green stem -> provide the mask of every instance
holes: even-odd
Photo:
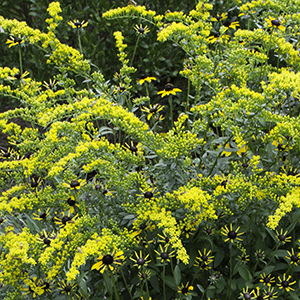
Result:
[[[163,288],[164,300],[166,300],[165,285],[165,262],[164,260],[163,267]]]
[[[113,300],[112,293],[109,288],[108,284],[107,283],[106,276],[104,273],[103,276],[105,283],[109,296],[110,299]]]
[[[188,85],[187,98],[186,103],[185,112],[186,114],[189,108],[189,101],[190,87],[190,79],[188,79]]]
[[[80,35],[80,31],[78,29],[77,33],[78,31],[78,41],[80,54],[84,53],[82,51],[81,39]]]
[[[170,112],[171,124],[171,128],[173,128],[173,114],[172,101],[172,97],[173,96],[169,95],[169,100],[170,108]]]
[[[23,74],[22,59],[21,45],[19,45],[19,56],[20,70],[20,74]]]
[[[137,47],[139,40],[140,36],[138,36],[135,46],[133,54],[130,65],[132,66],[133,61],[135,56]]]
[[[126,279],[122,270],[121,268],[120,271],[124,282],[125,284],[125,286],[130,296],[130,299],[133,300],[133,298],[130,290],[127,283]]]
[[[150,299],[150,294],[148,285],[147,278],[145,281],[147,294],[148,296],[148,300]]]
[[[115,295],[116,300],[120,300],[118,291],[117,291],[115,282],[113,273],[111,272],[110,271],[111,278],[113,285],[113,287]]]
[[[227,298],[228,300],[231,299],[231,291],[232,293],[231,289],[232,275],[232,245],[231,242],[229,246],[230,250],[230,272],[229,283],[229,287],[227,291]]]

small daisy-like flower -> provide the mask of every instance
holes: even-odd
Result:
[[[113,270],[118,266],[122,265],[122,264],[124,260],[124,252],[121,250],[116,252],[114,249],[110,254],[102,255],[101,254],[98,258],[99,261],[92,266],[91,270],[95,269],[100,271],[100,273],[105,273],[103,272],[107,269],[111,271],[115,271]]]
[[[51,282],[48,280],[44,280],[41,285],[43,290],[47,292],[51,292],[52,291],[51,288]]]
[[[76,180],[72,180],[71,182],[67,183],[64,182],[62,185],[67,188],[70,188],[72,190],[78,190],[87,183],[85,179],[80,179]]]
[[[54,233],[51,233],[49,236],[45,230],[44,229],[40,237],[37,238],[37,242],[39,243],[43,243],[44,245],[44,247],[50,246],[51,242],[54,238]]]
[[[72,217],[70,217],[70,210],[69,213],[67,215],[63,213],[62,212],[62,217],[60,218],[56,217],[54,218],[54,222],[60,226],[58,227],[63,227],[67,224],[73,221],[76,217],[75,215],[72,219]]]
[[[53,82],[51,78],[49,81],[49,83],[45,81],[44,80],[43,86],[47,89],[49,89],[54,90],[57,84],[56,80],[54,78]]]
[[[277,296],[278,292],[274,291],[275,289],[274,287],[270,287],[270,286],[267,288],[269,289],[264,291],[265,297],[264,299],[273,299],[277,298]]]
[[[268,26],[268,28],[277,28],[282,31],[284,32],[285,30],[285,28],[277,18],[273,18],[269,16],[269,18],[266,18],[265,21],[267,22]]]
[[[74,212],[75,206],[79,207],[79,206],[76,202],[76,200],[74,196],[72,196],[68,198],[66,202],[67,202],[67,203],[70,207],[70,213],[73,214]]]
[[[36,176],[32,176],[30,182],[31,189],[32,187],[33,189],[37,187],[38,187],[39,183],[41,182],[41,178],[40,178]]]
[[[286,147],[286,144],[285,146],[282,138],[279,138],[277,142],[275,139],[272,143],[272,146],[273,144],[276,148],[276,150],[280,151],[284,151]]]
[[[96,190],[101,191],[104,196],[108,196],[108,195],[112,196],[113,195],[112,192],[109,191],[107,185],[104,185],[102,184],[98,181],[96,181],[94,186]]]
[[[226,43],[229,39],[230,38],[229,35],[221,35],[220,32],[218,32],[214,33],[211,37],[210,35],[207,39],[208,43],[212,43],[210,44],[217,42],[224,43],[222,42]]]
[[[175,88],[172,83],[167,83],[165,86],[164,90],[158,92],[157,94],[162,96],[160,97],[162,98],[169,95],[176,95],[177,92],[182,92],[182,90],[178,88]]]
[[[291,252],[287,251],[287,252],[289,256],[286,256],[286,258],[290,260],[290,264],[293,264],[297,266],[299,262],[300,257],[300,253],[299,252],[295,254],[294,251],[294,249],[292,249]]]
[[[40,209],[37,214],[35,213],[33,213],[33,217],[34,215],[33,219],[41,221],[43,220],[47,220],[46,219],[50,212],[50,208],[47,208],[45,211]]]
[[[255,254],[256,259],[261,260],[263,260],[265,257],[264,251],[263,251],[259,249],[259,250],[256,251]]]
[[[196,227],[191,224],[188,224],[184,226],[182,230],[182,233],[187,239],[196,232]]]
[[[13,149],[11,148],[5,149],[7,148],[2,147],[4,148],[0,148],[0,158],[4,159],[8,159],[9,158],[15,153]]]
[[[179,285],[178,288],[178,293],[185,295],[193,294],[191,293],[194,289],[193,286],[189,286],[189,282],[188,281],[186,285],[185,286],[182,282],[180,287]]]
[[[203,253],[199,250],[198,249],[199,256],[196,257],[195,267],[196,266],[197,266],[201,269],[207,270],[211,268],[209,265],[210,264],[213,262],[214,256],[210,256],[211,250],[209,250],[208,253],[205,247]]]
[[[147,270],[145,270],[141,272],[138,272],[138,275],[141,280],[146,280],[150,279],[151,275],[151,271]]]
[[[144,198],[149,199],[150,199],[154,197],[159,194],[158,190],[157,192],[155,187],[151,188],[152,187],[148,187],[147,190],[142,190],[143,195],[142,195]],[[141,196],[141,195],[138,194],[138,196]]]
[[[254,299],[258,300],[262,300],[267,299],[267,296],[263,295],[263,290],[262,290],[258,287],[256,287],[256,290],[253,290],[253,294],[255,298]]]
[[[74,300],[79,298],[80,296],[74,292],[76,286],[75,282],[74,284],[69,284],[64,281],[60,281],[62,282],[58,282],[58,288],[61,292],[61,294],[66,294],[68,297],[68,299]]]
[[[0,226],[2,224],[6,221],[4,217],[2,216],[0,216]]]
[[[19,45],[23,43],[24,43],[24,39],[19,35],[18,37],[11,36],[7,39],[6,44],[9,44],[9,48],[10,48],[14,46]]]
[[[114,86],[114,90],[113,92],[114,94],[118,93],[122,93],[125,92],[133,86],[126,87],[122,84],[121,83],[117,86]]]
[[[148,254],[145,256],[144,257],[141,250],[139,253],[139,255],[136,251],[135,253],[134,251],[136,258],[130,258],[130,260],[131,260],[136,264],[132,265],[135,266],[139,268],[143,267],[147,267],[147,266],[149,262],[150,261],[147,261],[148,256],[149,258],[149,254]]]
[[[249,292],[248,287],[245,288],[244,287],[241,293],[240,292],[240,297],[238,298],[242,299],[247,300],[255,299],[255,297],[253,291]]]
[[[75,20],[73,21],[69,21],[68,23],[72,28],[79,29],[87,26],[88,24],[88,22],[82,21],[80,22],[79,20]]]
[[[142,109],[141,110],[147,113],[148,113],[147,118],[148,122],[151,118],[152,117],[157,114],[161,111],[162,111],[164,107],[158,104],[154,104],[156,105],[150,105],[148,109],[147,107],[142,107]]]
[[[260,275],[261,279],[259,281],[263,283],[264,285],[271,286],[273,282],[274,284],[275,282],[275,277],[271,277],[271,274],[266,275],[265,273],[261,274]]]
[[[141,155],[141,150],[140,152],[138,147],[134,145],[133,141],[131,141],[130,144],[125,143],[125,147],[123,148],[128,149],[133,153],[139,153],[139,151]]]
[[[250,259],[250,255],[243,254],[239,256],[238,257],[242,264],[243,263],[247,263]]]
[[[205,234],[208,235],[212,235],[214,232],[214,228],[210,226],[206,226],[204,229]]]
[[[287,231],[283,232],[283,229],[281,229],[279,234],[277,230],[276,231],[277,236],[276,234],[276,236],[278,240],[279,241],[283,243],[284,245],[287,242],[291,242],[291,236],[287,237],[287,235],[286,237]]]
[[[211,21],[215,22],[219,22],[227,18],[227,13],[222,13],[221,15],[217,14],[217,16],[212,18],[211,17]]]
[[[211,284],[216,284],[217,282],[220,278],[222,276],[220,272],[217,272],[213,273],[213,274],[209,276],[208,280],[209,280]]]
[[[174,258],[174,251],[170,252],[168,252],[168,245],[165,245],[164,248],[163,248],[160,243],[159,248],[159,250],[154,250],[157,255],[157,259],[161,261],[161,263],[168,262],[170,262],[170,260],[173,256]]]
[[[134,27],[134,28],[136,31],[137,35],[141,36],[145,36],[146,34],[150,32],[150,29],[146,26],[143,27],[142,24],[138,25],[136,24]]]
[[[149,83],[153,80],[157,80],[156,79],[155,77],[151,77],[147,76],[144,74],[143,73],[140,77],[140,79],[138,81],[139,84],[141,85],[146,82],[150,82]]]
[[[164,244],[166,245],[170,243],[170,237],[171,236],[167,235],[166,234],[163,230],[163,235],[157,234],[159,238],[158,241],[158,242],[162,243],[166,243]]]
[[[222,234],[227,237],[225,240],[225,242],[230,241],[232,243],[236,240],[242,241],[242,239],[238,237],[244,233],[238,233],[240,226],[235,230],[233,230],[232,223],[230,223],[230,229],[228,229],[227,225],[221,228],[221,234]]]
[[[11,80],[16,80],[20,81],[24,84],[26,85],[26,82],[24,80],[25,77],[29,75],[29,72],[27,71],[26,70],[23,74],[19,73],[14,74],[11,78],[11,76],[6,77]]]
[[[290,282],[289,280],[292,278],[291,275],[288,275],[288,276],[284,273],[282,277],[280,276],[277,277],[279,281],[279,283],[277,283],[277,287],[278,285],[279,289],[283,289],[287,291],[288,292],[292,290],[292,291],[296,290],[290,286],[296,283],[296,281]]]
[[[24,295],[28,295],[29,293],[34,299],[37,296],[41,296],[44,292],[45,291],[41,285],[42,281],[41,279],[37,279],[37,277],[33,277],[31,280],[32,282],[26,287],[22,290],[25,292]]]
[[[138,227],[138,232],[137,236],[138,235],[143,232],[149,231],[153,231],[155,229],[155,225],[149,220],[145,221],[143,221]]]

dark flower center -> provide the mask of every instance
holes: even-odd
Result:
[[[211,234],[212,233],[212,229],[210,228],[206,228],[206,232],[207,234]]]
[[[257,252],[257,257],[261,259],[262,257],[263,259],[263,253],[259,252],[258,254]]]
[[[132,152],[137,152],[138,148],[137,150],[137,147],[133,146],[130,146],[129,150]]]
[[[264,282],[268,284],[269,282],[270,284],[270,278],[269,277],[265,277],[263,280]]]
[[[161,258],[165,260],[169,258],[169,254],[164,252],[165,253],[161,253]]]
[[[145,32],[145,29],[141,27],[141,28],[138,29],[138,32],[142,34]]]
[[[67,293],[71,291],[71,287],[68,285],[66,285],[64,289],[66,291],[64,292],[68,292]]]
[[[146,223],[141,224],[139,227],[142,231],[143,230],[147,227]]]
[[[43,241],[46,245],[50,245],[51,241],[50,239],[46,238],[45,237]]]
[[[61,221],[65,226],[67,222],[71,220],[72,219],[67,216],[63,216],[63,217]]]
[[[243,294],[245,300],[250,300],[251,298],[250,292],[249,294],[248,292]]]
[[[13,38],[15,43],[21,43],[22,41],[22,39],[18,37],[15,37]]]
[[[70,185],[71,188],[74,188],[80,186],[79,182],[76,180],[74,181],[72,181]]]
[[[148,199],[151,199],[153,197],[153,193],[149,191],[148,190],[145,194],[144,192],[144,197]]]
[[[248,167],[248,163],[243,163],[242,166],[243,168],[247,168]]]
[[[284,281],[281,283],[283,288],[287,288],[289,286],[289,282],[288,281]]]
[[[271,21],[271,23],[273,26],[277,26],[277,28],[280,24],[279,20],[275,19]]]
[[[221,182],[221,186],[222,186],[226,187],[227,181],[228,180],[225,180]]]
[[[148,77],[144,74],[141,74],[140,77],[140,79],[144,79]]]
[[[154,113],[157,112],[158,108],[156,107],[154,107],[150,109],[150,113]]]
[[[234,231],[229,231],[227,236],[228,236],[229,239],[235,239],[237,237],[237,233]]]
[[[188,291],[188,287],[183,287],[181,290],[183,294],[187,294],[189,290]]]
[[[4,220],[1,216],[0,220],[0,224],[2,224]]]
[[[95,189],[98,190],[102,189],[101,188],[101,185],[97,184],[96,186],[95,184]]]
[[[214,35],[214,37],[219,37],[220,36],[220,32],[216,32]]]
[[[204,261],[207,261],[208,260],[208,256],[206,255],[204,255],[200,258]]]
[[[67,201],[67,202],[70,206],[74,206],[76,202],[72,199],[70,197]]]
[[[103,195],[107,194],[109,192],[105,189],[102,190]]]
[[[143,279],[147,279],[148,278],[148,274],[144,273],[142,274],[141,275],[142,280]]]
[[[273,297],[273,293],[271,292],[267,292],[266,295],[270,297],[270,298]]]
[[[31,187],[34,188],[38,186],[38,182],[34,181],[31,182]]]
[[[258,295],[257,300],[264,300],[264,297],[263,296],[259,296]]]
[[[166,83],[165,90],[167,91],[171,91],[173,89],[173,85],[169,83],[167,85]]]
[[[42,219],[45,219],[47,215],[46,213],[42,213],[39,217]]]
[[[43,289],[46,290],[50,288],[50,284],[47,282],[42,283],[44,284]]]
[[[77,20],[74,24],[77,28],[80,27],[81,27],[81,23],[78,21]]]
[[[222,16],[218,16],[216,17],[217,21],[220,21],[222,18]]]
[[[145,259],[143,258],[138,258],[137,260],[137,264],[140,265],[146,264],[145,263]]]
[[[14,79],[15,78],[19,80],[21,78],[22,74],[21,73],[17,73],[14,75]]]
[[[105,255],[107,256],[104,256],[102,260],[105,265],[111,265],[112,264],[114,260],[113,256],[109,255]]]
[[[292,255],[291,257],[291,261],[296,262],[299,260],[298,256],[296,255]]]
[[[7,152],[3,154],[3,157],[7,158],[10,157],[11,154],[8,152]]]
[[[284,150],[284,146],[283,145],[279,143],[277,147],[279,151],[280,150]]]
[[[125,91],[125,87],[121,86],[120,85],[120,90],[121,92]]]
[[[280,235],[282,234],[278,235],[279,240],[281,241],[285,241],[286,238],[285,235]]]

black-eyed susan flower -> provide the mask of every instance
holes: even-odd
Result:
[[[37,187],[38,187],[39,183],[40,185],[41,179],[41,178],[36,176],[32,176],[30,180],[30,185],[32,189],[33,187],[33,189]]]
[[[289,255],[285,257],[290,260],[290,264],[293,265],[293,263],[296,267],[298,265],[300,257],[300,253],[299,252],[297,253],[294,252],[294,249],[292,249],[291,252],[287,251],[288,254]]]
[[[7,148],[0,148],[0,158],[5,159],[7,159],[11,157],[15,152],[12,148],[8,147],[10,148],[5,149]]]
[[[148,114],[147,116],[147,120],[148,120],[152,119],[150,118],[156,115],[161,111],[162,111],[164,107],[158,104],[154,104],[156,105],[150,105],[148,109],[148,107],[142,107],[142,111],[147,113]]]
[[[232,29],[236,29],[239,25],[239,22],[237,21],[232,22],[226,21],[225,20],[224,25],[226,28],[226,30],[230,28]]]
[[[130,143],[130,144],[125,143],[125,148],[128,149],[133,153],[137,153],[138,151],[138,147],[135,146],[132,140]]]
[[[159,239],[158,240],[159,243],[164,243],[166,245],[170,243],[170,238],[171,240],[170,236],[165,233],[165,231],[162,232],[163,234],[164,235],[158,234],[157,235]]]
[[[264,251],[263,251],[259,249],[260,250],[255,251],[255,255],[256,259],[261,260],[263,260],[265,257]]]
[[[249,292],[249,288],[247,286],[245,289],[244,287],[241,293],[240,292],[240,297],[238,298],[242,299],[247,300],[255,299],[254,293],[253,291]]]
[[[277,298],[277,296],[278,292],[276,291],[274,287],[269,286],[267,290],[264,290],[264,294],[265,298],[263,299],[273,299]]]
[[[43,220],[47,220],[46,219],[50,212],[50,208],[45,209],[47,210],[43,210],[39,209],[37,213],[33,213],[33,219],[41,221]]]
[[[285,273],[281,276],[276,277],[278,278],[279,283],[277,283],[277,287],[278,285],[279,289],[283,289],[287,291],[288,292],[292,290],[292,291],[296,290],[290,286],[296,283],[296,281],[291,282],[290,279],[291,281],[292,276],[290,275],[287,276]]]
[[[158,92],[157,94],[162,96],[160,97],[162,98],[169,95],[176,95],[177,92],[182,92],[182,90],[178,88],[175,88],[172,83],[167,83],[165,86],[164,90]]]
[[[211,21],[215,22],[219,22],[227,18],[227,13],[223,13],[221,15],[219,14],[216,15],[218,16],[211,18]]]
[[[243,253],[244,254],[239,255],[238,257],[241,263],[247,263],[250,259],[250,255],[247,255]]]
[[[75,180],[72,180],[72,181],[68,183],[64,182],[62,185],[67,188],[70,188],[72,190],[78,190],[87,183],[85,179],[79,179]]]
[[[178,293],[185,295],[185,296],[188,295],[192,294],[193,289],[194,290],[193,286],[190,286],[188,281],[186,285],[185,286],[182,282],[180,286],[178,286]]]
[[[222,34],[221,36],[220,32],[215,32],[213,35],[208,37],[207,39],[208,43],[212,43],[211,44],[216,42],[225,43],[230,39],[229,35]]]
[[[22,295],[30,295],[34,298],[37,296],[41,296],[44,292],[44,290],[42,286],[41,287],[42,280],[37,278],[36,276],[32,278],[28,284],[23,290],[25,293]]]
[[[168,245],[165,245],[163,248],[161,244],[159,244],[159,248],[157,252],[157,250],[154,250],[157,255],[157,260],[160,260],[162,264],[163,263],[166,262],[170,262],[170,260],[173,256],[174,258],[174,251],[168,252]]]
[[[235,230],[233,230],[232,223],[230,223],[230,229],[228,229],[227,225],[221,228],[221,235],[222,233],[225,237],[226,236],[225,242],[229,241],[233,243],[235,240],[242,241],[242,239],[238,237],[244,233],[238,233],[240,226]]]
[[[192,224],[187,224],[183,227],[182,232],[182,233],[187,239],[196,232],[196,227]]]
[[[44,247],[50,246],[51,243],[55,236],[54,233],[48,234],[47,234],[46,230],[43,230],[41,236],[37,238],[37,242],[40,243],[41,243],[45,246]]]
[[[144,270],[140,272],[138,272],[139,279],[140,278],[142,280],[146,280],[150,279],[151,275],[151,271],[149,270]]]
[[[130,260],[131,260],[136,264],[132,265],[135,266],[139,268],[143,267],[147,267],[147,266],[149,262],[150,261],[146,259],[150,256],[149,255],[148,253],[145,257],[143,254],[141,250],[140,250],[139,254],[136,252],[134,252],[135,256],[135,258],[130,258]]]
[[[72,20],[74,21],[69,21],[68,23],[72,28],[79,29],[87,26],[88,24],[88,22],[82,21],[81,22],[78,20]]]
[[[257,286],[255,290],[253,290],[253,294],[255,298],[254,299],[258,300],[262,300],[267,299],[267,296],[264,295],[264,290],[262,290],[258,287]]]
[[[146,34],[150,32],[150,30],[147,26],[147,25],[143,27],[142,24],[138,25],[137,24],[134,26],[135,32],[136,30],[137,35],[141,36],[145,36]]]
[[[211,268],[209,265],[210,264],[213,262],[214,256],[210,255],[211,254],[211,250],[208,251],[208,253],[205,247],[202,253],[199,249],[198,252],[199,256],[196,257],[195,266],[200,267],[200,269],[202,269],[207,270]]]
[[[6,44],[9,44],[9,48],[13,47],[14,46],[19,45],[25,42],[23,38],[20,35],[16,37],[15,36],[11,36],[7,39]]]
[[[121,250],[120,250],[116,252],[116,250],[113,250],[111,253],[103,255],[100,255],[97,260],[100,260],[92,266],[91,270],[93,270],[95,269],[100,271],[100,273],[104,273],[105,270],[114,271],[116,267],[121,266],[124,260],[124,252]]]
[[[76,216],[72,217],[70,216],[70,212],[69,210],[68,214],[66,214],[62,213],[62,216],[60,218],[56,217],[54,217],[54,222],[58,225],[60,226],[58,227],[63,227],[69,223],[74,221],[76,218]]]
[[[209,276],[208,281],[212,284],[216,284],[221,277],[222,276],[220,272],[217,271],[215,272],[211,275]]]
[[[288,242],[291,242],[291,236],[287,237],[287,235],[286,237],[287,231],[283,232],[283,230],[281,227],[280,234],[276,229],[276,236],[279,242],[282,242],[284,244]]]
[[[64,294],[68,296],[68,299],[74,300],[79,298],[80,300],[80,296],[75,292],[76,285],[77,287],[76,283],[70,284],[72,283],[66,283],[65,281],[62,281],[58,282],[58,289],[59,289],[61,294]]]
[[[8,76],[7,79],[13,80],[17,80],[21,82],[26,85],[26,82],[24,80],[25,77],[29,75],[29,73],[30,72],[26,71],[23,73],[16,73],[12,76]]]
[[[51,79],[50,78],[49,83],[45,81],[43,82],[43,86],[47,89],[55,90],[55,88],[57,84],[56,80],[55,79],[53,80]]]
[[[259,275],[261,276],[259,277],[261,277],[259,281],[263,283],[264,285],[271,286],[274,282],[275,284],[275,277],[271,277],[271,274],[265,275],[267,274],[263,273]]]
[[[139,84],[141,85],[146,82],[151,83],[149,82],[153,81],[157,79],[154,77],[147,76],[144,74],[143,73],[140,77],[140,79],[138,81]]]
[[[47,279],[43,281],[42,282],[41,286],[44,291],[47,292],[49,292],[53,291],[51,289],[51,281],[50,281]]]
[[[277,18],[273,18],[270,16],[264,20],[267,22],[268,26],[268,28],[276,28],[284,32],[285,30],[285,28],[282,24]]]
[[[75,206],[79,207],[79,206],[76,202],[76,200],[74,196],[71,196],[67,199],[66,203],[67,201],[67,203],[70,207],[70,213],[73,214],[74,212]]]

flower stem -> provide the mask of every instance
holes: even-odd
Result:
[[[22,56],[21,47],[19,44],[19,55],[20,69],[20,74],[23,74],[22,60]]]
[[[118,291],[117,291],[115,282],[113,273],[111,271],[110,276],[111,274],[111,278],[113,285],[113,287],[115,295],[116,300],[120,300]]]
[[[164,300],[166,300],[165,285],[165,262],[164,260],[163,267],[163,288]]]
[[[81,41],[80,32],[78,29],[77,33],[78,31],[78,41],[80,54],[82,54],[82,48]]]
[[[130,299],[133,300],[133,298],[130,290],[127,283],[126,279],[122,270],[121,268],[120,271],[124,282],[125,284],[125,286],[130,296]]]
[[[172,97],[173,96],[169,95],[169,100],[170,108],[170,112],[171,124],[171,128],[173,128],[173,116],[172,101]]]
[[[140,36],[138,36],[135,46],[133,54],[130,65],[132,65],[136,52],[137,47],[139,40]]]

